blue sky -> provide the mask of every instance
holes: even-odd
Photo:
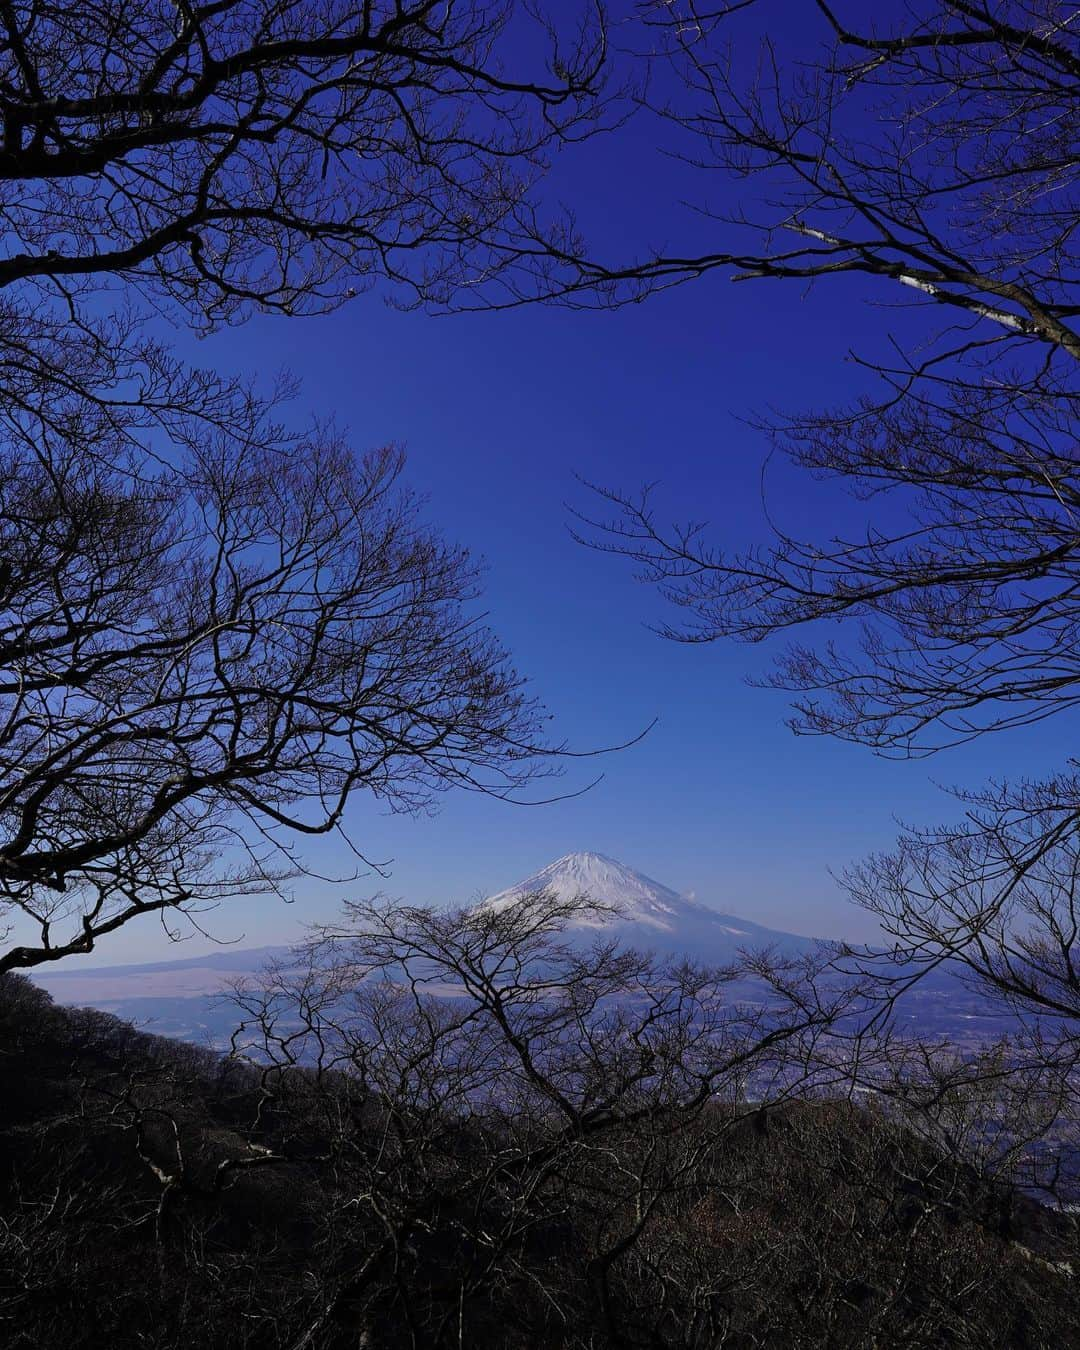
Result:
[[[299,885],[293,907],[266,900],[223,907],[207,920],[216,936],[250,945],[290,940],[305,920],[331,918],[342,898],[379,891],[431,902],[467,901],[510,884],[567,850],[593,849],[610,854],[703,901],[768,925],[808,934],[872,938],[870,920],[850,908],[827,871],[892,841],[898,818],[926,822],[957,810],[935,784],[1053,766],[1061,729],[1011,733],[926,762],[887,763],[856,747],[792,736],[784,726],[785,697],[745,686],[745,677],[768,669],[767,651],[734,645],[689,648],[661,641],[644,625],[659,614],[656,599],[618,561],[585,551],[570,539],[566,502],[587,503],[574,475],[625,488],[660,478],[659,503],[675,517],[707,517],[716,539],[733,548],[766,537],[758,485],[767,442],[741,420],[770,406],[795,408],[842,401],[861,386],[846,353],[921,331],[926,313],[881,305],[901,297],[846,283],[809,290],[767,282],[734,285],[717,275],[612,313],[544,309],[440,318],[396,311],[369,293],[329,317],[300,320],[260,319],[191,348],[194,360],[270,375],[286,366],[303,381],[298,411],[334,412],[359,450],[397,440],[408,447],[408,481],[428,496],[428,519],[486,560],[485,604],[491,623],[554,716],[554,734],[579,749],[625,741],[656,717],[658,723],[640,745],[569,769],[563,786],[571,791],[602,770],[603,780],[583,797],[530,809],[463,794],[445,796],[434,816],[389,816],[360,792],[350,810],[350,828],[361,849],[388,864],[388,878],[369,877],[336,890],[316,882]],[[707,227],[677,211],[681,170],[656,154],[650,129],[641,125],[613,140],[584,147],[560,178],[560,190],[576,198],[596,245],[616,253],[632,238],[701,238]],[[819,528],[830,519],[830,492],[778,471],[770,477],[770,508],[792,530]],[[99,962],[170,955],[159,929],[119,934]],[[307,853],[322,869],[345,859],[318,855]]]
[[[555,718],[554,731],[579,749],[622,742],[657,717],[657,726],[635,747],[569,768],[564,787],[572,790],[600,771],[604,779],[584,797],[530,809],[458,793],[443,797],[435,816],[389,816],[359,793],[350,811],[350,829],[368,856],[388,862],[389,873],[333,890],[318,883],[304,883],[292,908],[266,901],[221,908],[210,922],[214,934],[253,945],[288,940],[305,920],[331,917],[342,897],[380,890],[432,902],[463,901],[512,883],[561,853],[581,848],[608,853],[703,901],[769,925],[815,935],[870,938],[875,930],[842,897],[827,870],[892,840],[898,818],[927,821],[955,810],[934,782],[976,781],[1021,763],[1034,771],[1054,764],[1057,731],[1017,732],[927,761],[887,763],[856,747],[789,734],[784,695],[747,687],[745,677],[768,669],[767,651],[733,644],[687,647],[661,641],[645,625],[660,613],[656,599],[617,561],[584,550],[570,538],[566,502],[587,503],[575,475],[625,487],[660,478],[660,501],[674,516],[708,516],[715,537],[734,546],[765,537],[759,486],[767,443],[739,419],[769,404],[794,407],[843,396],[854,387],[844,355],[850,342],[872,341],[882,316],[852,296],[730,284],[716,277],[621,311],[590,314],[540,309],[447,318],[398,313],[370,297],[330,317],[300,321],[260,320],[201,347],[266,373],[285,364],[304,381],[300,404],[336,412],[359,449],[394,440],[407,444],[409,482],[428,495],[428,519],[486,560],[485,605],[492,625]],[[770,475],[770,507],[782,524],[797,527],[828,521],[829,493],[778,471]],[[140,959],[163,944],[131,929],[124,958]]]

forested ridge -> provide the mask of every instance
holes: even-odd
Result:
[[[275,1074],[148,1034],[95,1010],[61,1009],[20,976],[6,976],[0,992],[3,1222],[0,1226],[0,1316],[5,1344],[17,1347],[382,1347],[416,1346],[547,1347],[985,1346],[1054,1347],[1072,1344],[1080,1308],[1075,1283],[1076,1222],[936,1151],[868,1104],[825,1098],[754,1107],[714,1105],[661,1141],[648,1128],[605,1131],[595,1149],[570,1146],[541,1170],[523,1165],[519,1190],[492,1185],[492,1131],[504,1130],[507,1154],[522,1163],[522,1142],[510,1125],[445,1110],[408,1119],[346,1078],[299,1068]],[[660,1145],[670,1183],[638,1229],[617,1176]],[[423,1135],[423,1149],[395,1148],[390,1127]],[[542,1147],[552,1123],[539,1120],[529,1147]],[[525,1210],[498,1236],[509,1206]]]

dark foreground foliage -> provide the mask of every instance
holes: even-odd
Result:
[[[537,1221],[513,1226],[513,1241],[499,1248],[483,1240],[505,1222],[508,1189],[470,1185],[499,1142],[446,1118],[425,1120],[425,1147],[412,1156],[389,1136],[387,1115],[371,1092],[303,1070],[274,1071],[272,1095],[259,1072],[137,1031],[103,1013],[60,1009],[19,976],[0,984],[0,1341],[16,1350],[45,1347],[394,1348],[401,1346],[571,1347],[1064,1346],[1075,1345],[1079,1311],[1072,1221],[1018,1195],[980,1183],[973,1171],[930,1150],[876,1109],[823,1099],[741,1111],[718,1105],[664,1134],[627,1127],[521,1174],[534,1193],[513,1196]],[[636,1212],[619,1174],[642,1175],[643,1150],[667,1183]],[[383,1220],[372,1193],[411,1198],[415,1222],[403,1228]],[[544,1147],[545,1121],[529,1122],[534,1144]],[[615,1251],[606,1237],[616,1228],[632,1236]]]

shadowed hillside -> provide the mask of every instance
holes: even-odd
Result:
[[[1080,1308],[1069,1263],[1075,1248],[1071,1221],[1000,1189],[916,1141],[876,1111],[830,1101],[793,1102],[774,1109],[713,1108],[661,1135],[626,1123],[585,1149],[567,1144],[544,1153],[559,1132],[541,1118],[522,1125],[378,1098],[354,1078],[294,1071],[265,1074],[144,1033],[102,1013],[60,1008],[22,979],[8,976],[0,987],[2,1186],[0,1336],[14,1350],[97,1347],[326,1347],[478,1346],[510,1350],[599,1347],[980,1346],[1059,1347],[1071,1344]],[[612,1184],[613,1172],[661,1149],[664,1178],[621,1251],[607,1241],[633,1199]],[[512,1211],[525,1217],[502,1244],[486,1242]],[[491,1130],[502,1135],[494,1171]]]

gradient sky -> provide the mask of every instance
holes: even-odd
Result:
[[[342,898],[382,891],[426,902],[466,901],[509,885],[562,853],[583,848],[608,853],[713,906],[798,933],[868,939],[876,928],[846,901],[827,870],[891,843],[898,818],[924,822],[957,813],[938,785],[1055,765],[1060,727],[1009,733],[929,761],[881,761],[860,748],[789,734],[784,695],[747,687],[745,677],[768,669],[767,651],[736,645],[685,647],[662,641],[645,627],[659,605],[619,561],[582,550],[569,536],[566,503],[588,504],[574,475],[626,488],[661,479],[658,503],[674,517],[708,517],[714,538],[733,548],[766,537],[759,491],[766,440],[740,420],[771,406],[792,409],[841,401],[862,387],[847,352],[880,350],[888,335],[917,335],[929,320],[883,287],[730,282],[719,274],[616,312],[584,313],[545,309],[441,318],[395,311],[369,293],[328,318],[258,320],[189,348],[194,360],[270,375],[284,365],[303,380],[299,407],[334,413],[360,449],[398,440],[408,447],[408,481],[428,496],[427,515],[445,534],[483,556],[488,566],[484,601],[493,626],[554,716],[554,734],[579,749],[625,741],[656,717],[658,725],[634,748],[568,768],[566,790],[605,775],[586,796],[528,809],[466,794],[446,795],[434,816],[390,816],[359,792],[350,810],[349,826],[360,847],[389,871],[340,888],[306,881],[292,907],[266,900],[223,907],[206,919],[215,936],[253,946],[295,938],[305,920],[331,918]],[[597,250],[617,254],[633,240],[701,241],[710,231],[674,205],[695,183],[654,149],[655,130],[640,122],[615,138],[585,146],[561,172],[559,190],[577,203]],[[779,470],[769,474],[769,509],[787,529],[821,528],[831,520],[831,492]],[[118,934],[89,964],[194,955],[206,947],[200,938],[177,950],[152,925]],[[320,857],[314,844],[306,855],[321,868],[346,865],[340,852]],[[708,190],[729,196],[738,189],[719,182]]]

